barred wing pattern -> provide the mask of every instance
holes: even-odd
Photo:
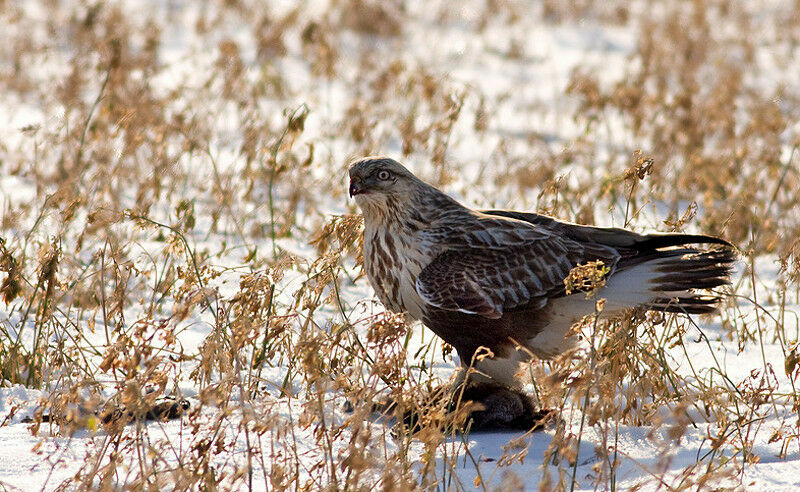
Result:
[[[550,298],[565,296],[564,280],[575,265],[591,260],[602,260],[612,271],[621,256],[614,248],[597,245],[586,245],[551,234],[547,231],[520,221],[487,218],[478,222],[485,227],[466,229],[437,237],[438,241],[450,246],[420,272],[415,287],[421,299],[430,305],[444,310],[475,314],[491,319],[500,319],[504,312],[520,307],[537,309],[545,306]]]

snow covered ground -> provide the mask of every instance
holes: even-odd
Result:
[[[570,489],[800,489],[800,439],[797,384],[798,299],[797,194],[800,128],[800,37],[791,2],[586,2],[583,9],[546,1],[388,2],[171,2],[7,2],[0,4],[0,19],[10,40],[0,51],[0,213],[3,244],[0,280],[11,278],[9,258],[16,258],[23,279],[20,296],[0,304],[0,490],[45,490],[114,484],[118,488],[316,489],[358,487],[503,490]],[[385,390],[375,367],[400,361],[400,388],[422,388],[428,380],[444,384],[458,363],[419,325],[397,339],[373,339],[370,331],[382,310],[361,272],[353,239],[334,234],[313,242],[333,216],[357,212],[345,193],[347,161],[370,152],[392,155],[457,198],[477,207],[537,209],[568,219],[646,230],[667,230],[695,205],[697,212],[675,228],[724,234],[743,252],[736,283],[721,316],[640,324],[636,353],[653,356],[635,367],[653,377],[631,371],[615,382],[612,397],[567,377],[560,387],[563,425],[538,432],[482,432],[422,438],[396,435],[389,424],[345,411],[347,397]],[[189,398],[193,409],[181,420],[131,424],[117,432],[91,422],[73,428],[35,421],[37,410],[51,411],[62,396],[68,408],[95,393],[110,397],[154,387]],[[655,39],[667,88],[686,83],[671,67],[696,68],[697,100],[648,102],[648,94],[660,94],[658,73],[644,71],[648,31],[679,36]],[[709,153],[730,151],[740,165],[723,192],[714,180],[726,170],[683,149],[698,140]],[[632,184],[624,175],[639,148],[658,162],[653,176]],[[674,155],[656,142],[665,121],[677,121]],[[736,108],[714,109],[707,92],[735,92]],[[567,367],[574,376],[589,367],[574,361],[534,365],[543,374]],[[51,291],[45,264],[57,248],[58,272]],[[729,126],[743,147],[722,151]],[[637,99],[626,85],[639,74],[645,95]],[[612,414],[596,419],[592,412],[606,396]],[[528,383],[530,393],[547,390]]]

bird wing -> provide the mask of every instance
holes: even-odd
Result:
[[[619,258],[615,249],[595,244],[579,242],[557,236],[544,229],[514,221],[499,219],[489,219],[478,226],[466,227],[448,234],[441,231],[434,232],[438,239],[444,239],[444,251],[432,260],[419,274],[415,285],[417,293],[428,304],[441,309],[476,314],[493,319],[500,318],[505,311],[519,307],[542,308],[551,298],[565,295],[564,279],[577,264],[600,259],[612,270]]]

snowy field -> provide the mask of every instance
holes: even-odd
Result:
[[[0,385],[0,490],[367,490],[800,490],[800,346],[800,5],[795,1],[583,1],[570,4],[550,0],[388,1],[12,1],[0,2]],[[362,273],[359,212],[346,194],[348,162],[370,154],[388,154],[461,201],[476,207],[534,210],[577,222],[647,231],[703,232],[734,242],[742,258],[719,315],[698,317],[641,315],[607,325],[580,327],[587,341],[576,356],[530,364],[524,386],[543,407],[556,409],[562,423],[537,432],[452,432],[439,408],[424,408],[418,434],[370,414],[369,402],[391,398],[417,405],[431,389],[447,382],[460,361],[428,331],[384,313]],[[191,408],[178,420],[105,423],[94,414],[105,402],[141,417],[145,405],[164,396],[187,398]]]

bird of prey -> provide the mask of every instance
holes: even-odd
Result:
[[[531,353],[540,358],[552,358],[574,347],[579,337],[568,336],[574,323],[595,312],[595,301],[580,292],[568,294],[564,280],[575,266],[598,260],[605,266],[605,284],[595,295],[606,300],[603,315],[619,315],[636,306],[656,311],[694,314],[714,312],[720,297],[706,290],[728,284],[736,254],[729,242],[711,236],[679,234],[640,234],[618,228],[592,227],[565,222],[540,214],[498,210],[474,211],[418,178],[396,161],[385,157],[366,157],[353,162],[349,170],[349,191],[364,215],[364,269],[377,297],[389,309],[423,323],[458,352],[462,366],[469,366],[478,347],[487,347],[494,356],[475,362],[479,377],[506,387],[515,387],[514,374]]]

